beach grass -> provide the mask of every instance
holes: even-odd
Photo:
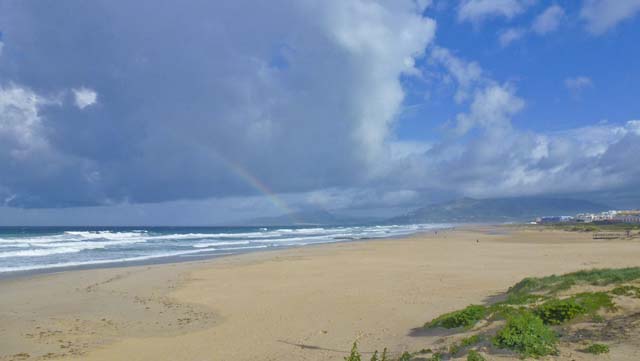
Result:
[[[616,283],[620,283],[632,281],[640,279],[640,267],[628,267],[630,268],[612,269],[596,269],[580,271],[561,275],[552,275],[538,278],[534,277],[526,278],[516,284],[509,289],[507,293],[508,297],[520,297],[531,294],[536,292],[553,294],[563,290],[567,290],[573,286],[580,285],[604,286]]]
[[[467,333],[466,337],[434,351],[430,349],[411,354],[406,352],[400,356],[399,361],[420,360],[432,361],[453,358],[466,351],[467,360],[480,361],[485,359],[478,351],[479,346],[485,351],[502,349],[512,351],[521,358],[538,358],[560,353],[558,343],[562,333],[558,327],[580,320],[594,324],[603,324],[605,320],[602,312],[612,312],[618,310],[613,297],[640,297],[640,287],[626,283],[640,280],[640,266],[615,269],[598,269],[586,270],[559,275],[526,278],[507,289],[505,300],[484,305],[473,304],[461,309],[443,314],[424,324],[423,329],[428,330],[437,328],[456,329],[460,333]],[[583,352],[598,354],[609,352],[609,345],[594,343]],[[594,292],[580,292],[575,289],[581,286],[616,286],[610,289]],[[486,327],[497,321],[505,322],[498,327]],[[425,353],[432,353],[431,358],[413,357]],[[480,321],[485,321],[478,327]],[[350,361],[357,359],[344,359]]]
[[[597,355],[602,354],[609,353],[610,349],[608,345],[597,343],[593,343],[584,350],[584,352],[593,354]]]
[[[441,327],[449,329],[461,327],[468,328],[473,326],[486,315],[487,309],[484,305],[470,305],[463,309],[442,315],[425,324],[424,327],[429,328]]]

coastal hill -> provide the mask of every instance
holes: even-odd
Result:
[[[427,223],[450,222],[474,222],[519,221],[528,220],[540,216],[568,216],[583,212],[599,212],[609,209],[608,206],[584,200],[561,198],[527,197],[516,197],[512,198],[502,198],[482,199],[464,198],[448,202],[434,204],[411,211],[402,216],[391,218],[390,223]]]
[[[601,212],[611,208],[605,205],[589,201],[565,198],[525,197],[515,197],[513,198],[499,198],[483,199],[463,198],[447,202],[433,204],[413,210],[403,215],[385,219],[377,218],[347,217],[329,212],[325,210],[306,210],[278,216],[257,218],[242,223],[243,225],[260,226],[283,226],[288,225],[299,226],[322,225],[345,225],[386,224],[480,222],[497,222],[526,221],[541,216],[569,216],[584,212]]]

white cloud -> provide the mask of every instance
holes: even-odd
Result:
[[[565,87],[570,91],[572,95],[577,96],[582,90],[593,87],[593,82],[589,77],[583,76],[579,76],[575,77],[569,77],[564,80]]]
[[[538,34],[546,34],[555,31],[559,26],[561,21],[565,14],[563,8],[557,5],[551,5],[546,10],[536,17],[534,21],[532,26],[532,30]]]
[[[640,0],[584,0],[580,13],[581,18],[586,22],[587,29],[594,34],[601,34],[614,27],[619,23],[636,15],[640,10]]]
[[[397,173],[413,175],[404,178],[418,180],[411,186],[477,197],[583,192],[621,187],[637,187],[640,176],[640,170],[635,164],[635,154],[640,153],[640,121],[630,121],[622,125],[601,124],[552,133],[542,133],[517,129],[512,123],[514,118],[525,106],[525,101],[518,96],[514,87],[508,84],[500,84],[488,77],[477,77],[474,82],[458,83],[474,95],[467,111],[458,114],[453,125],[453,136],[434,143],[421,158],[413,157],[410,162],[403,162]],[[577,77],[573,82],[581,86],[591,83]],[[466,62],[456,57],[457,68],[465,68]]]
[[[41,105],[48,104],[52,101],[38,95],[32,91],[26,88],[13,85],[5,87],[0,86],[0,138],[2,145],[0,149],[3,149],[5,155],[9,154],[15,157],[20,157],[31,150],[38,148],[44,147],[47,143],[42,130],[41,117],[39,112]]]
[[[531,0],[464,0],[461,4],[458,10],[458,19],[461,21],[467,21],[476,22],[491,17],[501,16],[510,19],[524,12],[528,6],[530,6],[532,2]]]
[[[564,9],[557,5],[551,5],[534,19],[530,30],[519,27],[517,28],[509,28],[499,34],[499,41],[502,47],[508,46],[515,41],[521,39],[529,33],[533,32],[539,35],[543,35],[555,31],[560,25],[561,21],[565,15]]]
[[[467,62],[455,56],[447,49],[435,46],[430,53],[430,59],[442,66],[453,76],[458,84],[458,87],[455,96],[455,101],[459,104],[468,98],[470,89],[475,83],[482,79],[482,70],[478,64],[474,62]]]
[[[627,123],[627,128],[631,131],[638,135],[640,135],[640,120],[632,120],[628,122]]]
[[[430,43],[435,33],[435,22],[408,11],[394,11],[398,5],[384,7],[381,3],[360,1],[335,1],[331,7],[330,29],[337,42],[349,52],[355,62],[359,63],[362,71],[373,75],[361,74],[360,80],[366,91],[356,95],[355,104],[356,127],[354,136],[360,143],[364,151],[365,161],[375,166],[379,164],[390,129],[400,109],[404,96],[404,92],[399,81],[399,75],[417,74],[413,59],[423,54],[426,44]]]
[[[481,197],[583,192],[621,187],[637,187],[640,171],[635,165],[635,154],[640,151],[640,136],[631,121],[623,125],[605,125],[589,126],[556,133],[539,133],[519,130],[511,126],[508,111],[512,106],[506,105],[507,112],[502,111],[505,116],[501,121],[510,123],[497,126],[492,120],[478,121],[479,130],[478,135],[470,139],[460,139],[435,146],[432,152],[427,153],[425,173],[430,175],[422,185],[453,192],[457,191],[468,196]]]
[[[525,35],[525,31],[523,29],[519,28],[510,28],[499,34],[499,41],[501,45],[501,46],[505,47],[509,45],[513,42],[520,39]]]
[[[470,108],[470,112],[465,114],[458,114],[457,119],[456,132],[461,135],[465,134],[471,129],[475,127],[480,127],[495,132],[501,132],[511,127],[511,117],[523,109],[525,104],[524,101],[515,95],[515,89],[509,85],[491,84],[483,88],[477,90]]]
[[[75,104],[79,109],[83,109],[96,103],[98,94],[94,90],[84,87],[79,88],[72,89],[74,97]]]

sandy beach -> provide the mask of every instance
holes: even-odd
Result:
[[[437,345],[440,335],[411,332],[438,315],[498,296],[522,278],[594,268],[640,266],[640,240],[593,240],[590,233],[531,230],[513,227],[475,227],[420,235],[402,239],[342,243],[247,254],[197,262],[75,271],[0,280],[0,360],[78,359],[85,360],[194,360],[342,360],[354,340],[358,338],[363,354],[386,346],[395,353]],[[611,349],[612,360],[640,359],[640,348],[622,344]],[[557,359],[591,360],[590,355],[564,355]]]

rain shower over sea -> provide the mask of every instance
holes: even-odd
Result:
[[[342,242],[357,240],[398,237],[448,227],[442,224],[415,224],[409,225],[326,226],[320,227],[162,227],[93,227],[89,228],[75,227],[0,227],[0,275],[7,275],[22,271],[44,271],[78,267],[93,267],[136,263],[180,261],[260,250],[288,247],[297,247],[314,244]]]

